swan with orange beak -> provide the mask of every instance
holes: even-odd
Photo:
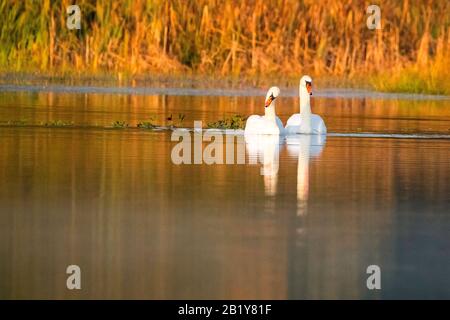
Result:
[[[280,93],[280,89],[277,87],[271,87],[268,91],[266,95],[264,110],[266,111],[264,116],[255,115],[251,115],[247,120],[245,130],[245,135],[254,134],[252,135],[261,134],[280,135],[284,135],[285,131],[284,127],[280,119],[276,115],[275,108],[276,100]]]
[[[310,101],[312,94],[312,78],[306,75],[300,79],[299,89],[300,109],[300,113],[293,114],[288,120],[285,128],[287,134],[326,134],[327,130],[324,122],[320,116],[315,114],[312,114],[311,110]]]

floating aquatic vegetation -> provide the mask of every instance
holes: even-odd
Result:
[[[0,125],[7,126],[25,126],[29,123],[28,122],[27,120],[7,120],[9,121],[4,121],[0,122]]]
[[[124,121],[116,121],[112,123],[112,127],[116,129],[124,129],[129,127],[129,124]]]
[[[207,126],[208,128],[225,129],[244,129],[247,118],[238,114],[234,115],[231,116],[231,117],[223,119],[224,120],[219,120],[215,122],[208,123]]]
[[[182,126],[183,122],[185,118],[185,114],[179,113],[177,117],[177,119],[176,121],[171,113],[169,117],[166,118],[166,119],[169,123],[169,127],[178,127]]]
[[[74,123],[70,121],[57,120],[53,120],[51,121],[50,121],[42,123],[43,126],[50,127],[64,127],[73,126],[74,124]]]
[[[137,124],[137,127],[143,129],[153,129],[157,126],[150,121],[143,121],[145,122],[141,122]]]

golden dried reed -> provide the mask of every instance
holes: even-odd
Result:
[[[82,12],[82,30],[68,30],[66,8],[73,2],[66,0],[56,1],[44,0],[40,1],[26,0],[22,1],[0,0],[0,14],[3,18],[0,27],[0,72],[34,72],[57,74],[93,74],[106,73],[115,75],[120,79],[125,75],[197,73],[224,76],[265,76],[275,73],[288,77],[306,72],[315,75],[325,75],[346,78],[361,78],[368,74],[374,85],[380,89],[395,89],[395,83],[401,77],[419,76],[428,85],[418,84],[424,90],[434,88],[438,82],[448,87],[448,72],[450,32],[450,2],[446,0],[413,1],[405,0],[378,1],[382,11],[382,30],[369,30],[366,25],[368,1],[359,0],[332,1],[328,0],[252,0],[248,1],[226,0],[127,0],[123,1],[89,0],[77,0]],[[436,92],[448,92],[448,88],[438,88]]]

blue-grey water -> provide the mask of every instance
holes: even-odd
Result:
[[[45,90],[25,87],[0,90],[0,259],[0,299],[43,299],[114,298],[173,299],[346,299],[450,298],[450,100],[423,97],[383,96],[357,93],[349,96],[330,92],[313,96],[312,109],[323,117],[330,133],[326,138],[299,137],[281,141],[245,142],[242,136],[235,139],[234,147],[245,151],[245,164],[174,164],[171,157],[176,141],[171,141],[171,131],[156,132],[132,128],[139,122],[151,119],[158,124],[192,127],[195,119],[205,123],[238,113],[244,115],[263,113],[263,98],[255,94],[217,94],[181,92],[84,92],[65,90]],[[296,97],[288,96],[278,100],[277,111],[283,121],[299,109]],[[68,290],[66,268],[70,265],[80,265],[82,290]],[[368,265],[378,265],[381,271],[381,290],[369,290],[366,285]],[[74,122],[74,128],[45,128],[41,123],[55,120]],[[130,129],[103,129],[116,121],[128,122]],[[178,124],[177,114],[185,114],[185,119]],[[262,163],[250,164],[254,158],[263,159]],[[10,125],[23,120],[23,126]],[[210,143],[203,142],[203,151]],[[227,149],[223,147],[224,163]]]

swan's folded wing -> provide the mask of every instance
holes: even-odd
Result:
[[[291,126],[299,126],[301,122],[301,117],[299,113],[295,113],[297,114],[293,114],[287,121],[286,127]]]
[[[261,130],[262,117],[258,115],[252,115],[247,119],[245,129],[245,134],[258,134]]]
[[[319,115],[313,114],[311,120],[312,124],[311,125],[313,129],[314,133],[319,134],[325,134],[327,133],[327,129],[323,120]]]
[[[300,114],[293,114],[288,120],[286,125],[285,132],[287,134],[294,134],[299,133],[301,124],[301,119]]]

